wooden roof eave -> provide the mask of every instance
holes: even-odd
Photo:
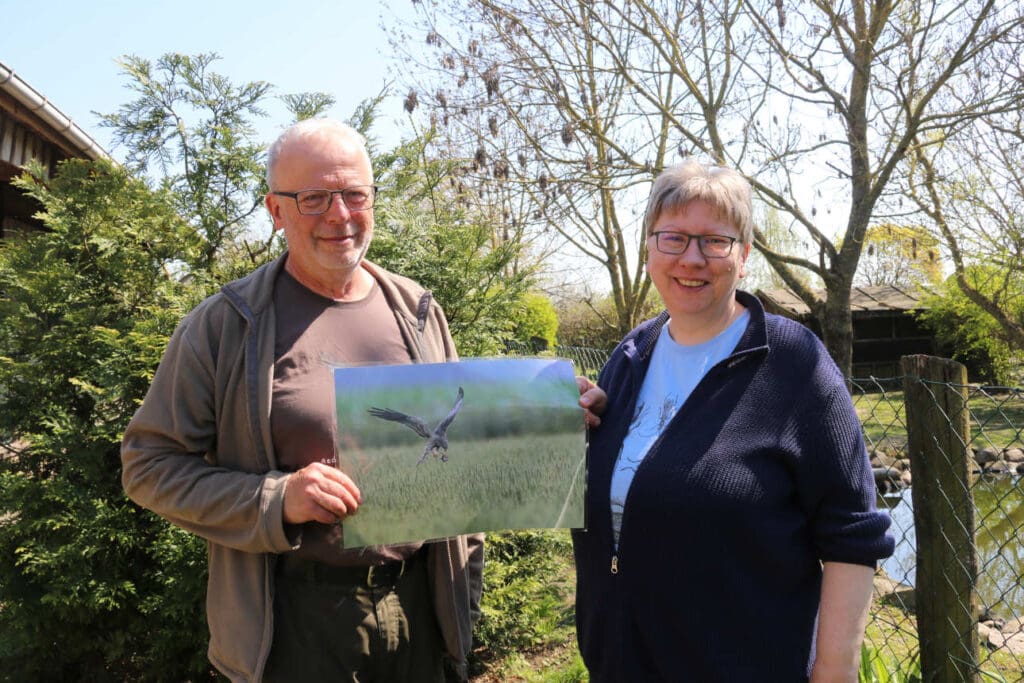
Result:
[[[37,91],[20,78],[8,67],[0,61],[0,95],[3,95],[11,114],[27,125],[38,131],[41,136],[56,146],[69,157],[78,157],[92,160],[101,159],[111,159],[110,155],[87,133]]]

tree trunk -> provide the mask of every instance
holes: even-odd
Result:
[[[827,288],[826,293],[827,299],[813,309],[822,331],[824,345],[844,376],[851,377],[853,340],[852,321],[850,306],[850,287],[848,283]]]

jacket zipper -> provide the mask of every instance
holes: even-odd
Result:
[[[628,492],[624,507],[620,529],[618,547],[613,543],[611,555],[610,573],[616,576],[619,572],[619,558],[618,553],[621,548],[625,526],[625,522],[628,506]],[[637,467],[634,478],[639,475],[647,460],[647,455],[656,451],[662,444],[665,434],[682,411],[689,398],[684,403],[668,423],[648,450],[643,460]],[[727,358],[710,368],[691,393],[691,396],[713,373],[717,374],[717,370],[720,365],[730,368],[745,358],[741,357],[737,358]],[[630,407],[631,411],[635,409],[635,402]]]

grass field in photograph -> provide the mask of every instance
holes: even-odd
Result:
[[[340,453],[340,468],[355,479],[365,498],[357,516],[345,520],[345,546],[350,547],[446,537],[469,532],[521,529],[579,527],[583,525],[584,438],[582,432],[532,435],[452,443],[447,463],[430,458],[416,466],[423,449],[419,444]]]

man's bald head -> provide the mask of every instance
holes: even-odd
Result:
[[[315,118],[301,121],[291,126],[280,134],[268,151],[266,170],[266,179],[268,187],[272,191],[279,190],[275,185],[275,170],[284,150],[293,143],[300,141],[311,141],[330,139],[347,142],[357,147],[365,158],[368,168],[372,169],[365,138],[356,129],[349,125],[339,121],[323,118]]]

